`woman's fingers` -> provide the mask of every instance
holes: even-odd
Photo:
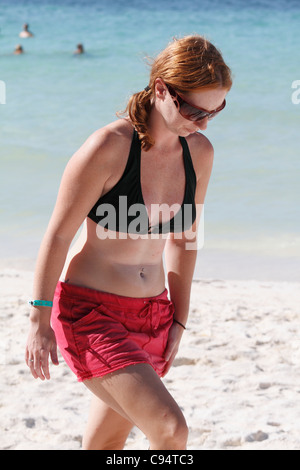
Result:
[[[27,364],[30,369],[31,373],[36,380],[38,377],[38,376],[35,371],[34,364],[34,359],[28,359]]]
[[[42,380],[50,380],[49,359],[49,354],[54,365],[59,365],[57,354],[57,347],[54,334],[52,330],[47,334],[41,335],[40,336],[35,332],[33,336],[34,340],[29,341],[26,348],[25,357],[25,361],[29,368],[34,378],[39,378]]]
[[[50,380],[49,363],[49,351],[45,350],[41,350],[40,355],[40,371],[44,379],[45,378],[48,380]]]
[[[52,362],[55,365],[59,365],[59,363],[57,351],[57,347],[56,342],[52,347],[50,351],[50,354]]]
[[[170,329],[168,341],[164,356],[166,363],[165,369],[163,375],[165,376],[168,372],[170,369],[178,351],[180,342],[182,335],[183,331],[181,326],[176,323],[174,323]]]

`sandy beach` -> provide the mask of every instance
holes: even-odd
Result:
[[[300,356],[299,283],[251,281],[227,281],[210,279],[193,281],[189,322],[178,355],[170,372],[163,380],[181,407],[186,417],[190,430],[188,449],[233,450],[300,450]],[[1,377],[0,400],[1,450],[80,450],[82,438],[89,406],[90,394],[82,384],[78,384],[61,357],[59,367],[51,366],[51,380],[43,382],[33,380],[24,361],[24,351],[28,326],[28,308],[27,301],[30,296],[33,272],[2,268],[0,272],[0,289],[1,353],[0,357]],[[140,450],[148,448],[148,442],[138,429],[134,429],[127,442],[126,450]]]

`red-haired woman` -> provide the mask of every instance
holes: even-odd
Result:
[[[195,241],[199,215],[196,208],[203,205],[213,163],[213,146],[201,132],[206,129],[208,121],[224,108],[226,96],[232,85],[230,70],[217,49],[202,36],[194,35],[174,40],[153,62],[148,86],[129,100],[126,117],[97,130],[71,158],[64,172],[55,208],[41,246],[37,262],[30,319],[30,329],[26,349],[26,361],[35,378],[49,379],[49,354],[54,364],[58,364],[56,343],[68,365],[93,394],[91,410],[83,443],[84,449],[122,449],[133,426],[140,428],[150,442],[150,449],[186,449],[188,434],[187,424],[181,410],[160,379],[168,372],[178,350],[188,317],[191,285],[197,253],[196,249],[190,249],[191,242]],[[77,231],[84,221],[84,226],[80,237],[69,252],[69,247]],[[163,251],[165,255],[166,275],[163,263]]]

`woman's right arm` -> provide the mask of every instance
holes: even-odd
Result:
[[[73,156],[68,162],[62,178],[56,204],[38,254],[35,272],[32,296],[33,300],[53,300],[54,292],[63,268],[71,242],[92,207],[99,198],[105,182],[109,176],[109,167],[106,157],[111,150],[113,140],[110,133],[104,129],[94,133]],[[49,353],[54,364],[58,364],[56,343],[54,333],[50,325],[51,307],[32,307],[30,313],[30,328],[26,347],[25,358],[27,364],[30,368],[33,376],[42,380],[50,378],[49,369]]]

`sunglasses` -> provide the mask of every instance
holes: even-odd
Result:
[[[194,105],[192,105],[182,98],[171,86],[166,84],[168,90],[173,99],[176,106],[180,114],[185,118],[191,121],[197,121],[201,120],[205,118],[211,119],[215,117],[219,112],[225,108],[226,104],[225,98],[220,107],[212,111],[208,111]]]

